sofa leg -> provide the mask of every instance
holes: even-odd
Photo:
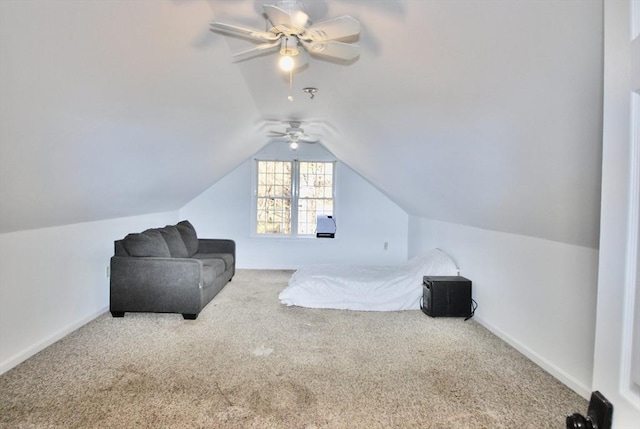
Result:
[[[198,313],[194,314],[182,314],[184,319],[187,320],[196,320],[198,316]]]
[[[112,317],[116,318],[120,318],[124,317],[125,312],[123,311],[111,311]]]

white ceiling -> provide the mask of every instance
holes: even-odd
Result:
[[[274,2],[259,0],[22,1],[2,0],[0,8],[0,233],[179,209],[267,143],[264,119],[312,119],[325,147],[412,215],[596,248],[598,243],[602,118],[602,2],[594,0],[546,0],[304,1],[307,12],[315,22],[347,14],[362,22],[361,57],[350,66],[313,59],[308,68],[293,75],[293,102],[287,101],[289,78],[276,70],[275,54],[233,64],[231,54],[251,44],[207,31],[210,20],[264,28],[261,5]],[[301,91],[307,85],[320,89],[313,101]]]

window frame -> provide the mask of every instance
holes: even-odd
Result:
[[[290,239],[316,239],[315,233],[309,234],[300,234],[298,230],[298,225],[300,193],[300,163],[319,163],[332,164],[332,191],[333,211],[332,215],[335,219],[337,208],[337,193],[336,189],[338,165],[337,159],[323,159],[321,157],[310,159],[275,159],[267,157],[253,158],[252,173],[252,210],[250,224],[251,231],[249,235],[253,238]],[[291,169],[292,179],[291,184],[292,188],[291,197],[291,234],[265,233],[258,233],[258,221],[257,217],[258,195],[258,178],[259,162],[278,162],[291,163],[292,167]]]

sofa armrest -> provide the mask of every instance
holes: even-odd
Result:
[[[189,258],[129,257],[112,256],[111,260],[110,279],[110,311],[140,311],[171,312],[197,314],[202,306],[203,269],[201,261]]]
[[[199,242],[198,247],[198,253],[208,254],[223,253],[229,253],[233,255],[235,260],[235,256],[236,246],[235,241],[228,239],[198,239]]]

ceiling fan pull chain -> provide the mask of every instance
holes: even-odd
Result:
[[[290,73],[289,86],[289,94],[288,99],[289,101],[293,101],[292,89],[293,77],[293,70],[290,70],[289,73]]]

